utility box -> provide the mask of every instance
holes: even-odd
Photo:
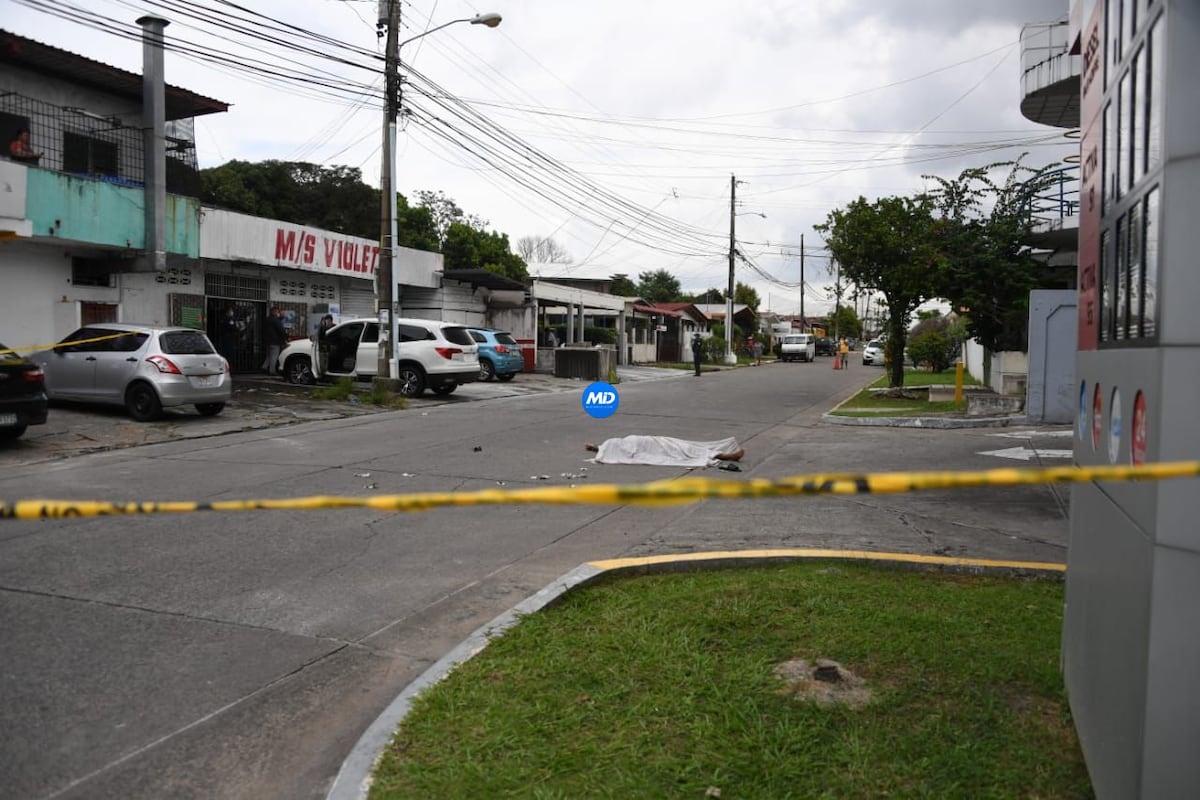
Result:
[[[598,381],[607,380],[611,370],[616,368],[615,350],[597,347],[581,348],[568,346],[555,349],[554,376],[562,378],[571,378],[589,381]]]

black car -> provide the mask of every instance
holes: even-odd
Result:
[[[819,337],[815,343],[815,352],[817,356],[833,356],[836,351],[835,343],[831,338],[825,337]]]
[[[44,374],[42,368],[0,344],[0,439],[14,439],[23,435],[29,425],[44,424],[47,419],[48,402],[44,387]]]

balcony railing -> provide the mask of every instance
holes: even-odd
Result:
[[[1073,128],[1079,126],[1078,113],[1079,78],[1082,64],[1080,56],[1069,54],[1069,26],[1065,21],[1028,24],[1021,30],[1021,77],[1022,97],[1021,108],[1023,115],[1035,122],[1062,127]]]
[[[42,168],[128,186],[143,186],[145,176],[143,132],[140,127],[129,124],[116,115],[103,115],[84,109],[59,106],[13,92],[0,92],[0,132],[6,146],[20,127],[30,130],[30,148],[43,154],[35,165]],[[199,181],[193,130],[193,119],[167,121],[166,181],[169,192],[191,196],[199,196]],[[7,146],[0,155],[7,156]]]
[[[1078,216],[1080,204],[1080,171],[1078,165],[1071,165],[1045,174],[1045,183],[1041,186],[1039,191],[1031,193],[1027,200],[1031,220],[1037,225],[1058,225],[1065,219]]]

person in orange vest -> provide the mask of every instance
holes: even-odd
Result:
[[[844,337],[840,340],[839,347],[839,356],[841,363],[841,368],[844,369],[848,368],[848,361],[849,347],[848,340]]]

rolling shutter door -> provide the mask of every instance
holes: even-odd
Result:
[[[354,317],[374,317],[376,313],[375,308],[375,299],[373,283],[365,280],[348,278],[342,278],[340,290],[341,300],[341,315],[343,319]]]

